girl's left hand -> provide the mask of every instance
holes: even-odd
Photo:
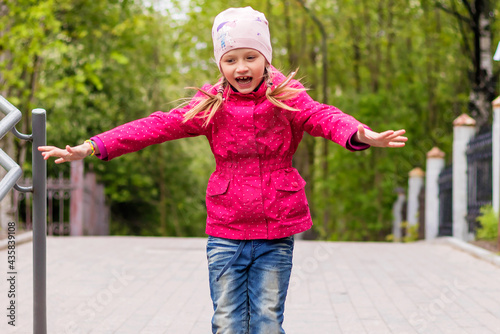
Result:
[[[402,134],[405,134],[405,130],[403,129],[395,131],[393,130],[389,130],[381,133],[375,132],[365,128],[361,125],[359,125],[358,130],[355,136],[355,140],[376,147],[389,147],[393,148],[405,146],[405,142],[409,139]]]

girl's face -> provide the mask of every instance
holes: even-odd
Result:
[[[242,48],[229,51],[222,56],[220,63],[222,73],[229,83],[239,92],[243,94],[247,94],[253,92],[261,82],[265,71],[266,61],[265,57],[261,53],[256,50],[248,48]]]

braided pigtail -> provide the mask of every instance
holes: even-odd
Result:
[[[205,95],[205,98],[201,99],[201,101],[187,112],[184,116],[183,122],[186,122],[196,117],[198,114],[203,113],[200,117],[205,118],[204,127],[208,126],[215,114],[221,107],[224,101],[223,95],[224,91],[227,86],[227,80],[224,78],[222,82],[221,82],[215,95],[208,92],[202,89],[195,87],[187,87],[187,88],[196,90],[200,92]]]
[[[295,76],[298,70],[291,72],[285,80],[273,90],[272,73],[271,68],[267,66],[266,71],[266,82],[268,87],[266,91],[266,96],[269,101],[276,106],[287,110],[296,111],[297,109],[291,107],[282,102],[283,101],[294,98],[306,89],[302,88],[294,88],[289,86],[290,82]]]

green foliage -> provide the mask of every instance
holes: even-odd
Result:
[[[418,240],[418,234],[419,224],[409,225],[408,222],[403,222],[402,224],[402,228],[404,228],[406,232],[404,238],[403,236],[403,241],[406,242],[413,242]]]
[[[491,240],[496,240],[498,237],[498,230],[499,224],[498,213],[496,213],[491,205],[488,205],[481,207],[480,211],[481,215],[477,219],[480,225],[477,229],[477,233],[476,235],[478,239]]]
[[[418,240],[419,238],[419,224],[409,225],[407,221],[403,221],[405,222],[401,222],[401,227],[405,232],[405,234],[401,240],[399,239],[395,240],[394,234],[389,234],[385,237],[385,241],[392,242],[413,242]]]

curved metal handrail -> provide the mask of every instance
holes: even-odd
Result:
[[[10,189],[14,187],[22,175],[22,168],[10,158],[4,151],[0,149],[0,165],[7,170],[7,174],[5,176],[0,182],[0,201],[4,198]],[[22,119],[22,113],[2,96],[0,96],[0,111],[6,115],[0,122],[0,140],[10,131],[15,128],[15,125]]]
[[[5,117],[0,121],[0,140],[10,131],[14,128],[17,123],[21,120],[22,114],[19,110],[3,97],[0,94],[0,112],[4,113]]]
[[[4,178],[0,182],[0,202],[10,190],[18,181],[22,175],[22,171],[21,167],[14,162],[4,151],[0,149],[0,165],[8,171]]]

